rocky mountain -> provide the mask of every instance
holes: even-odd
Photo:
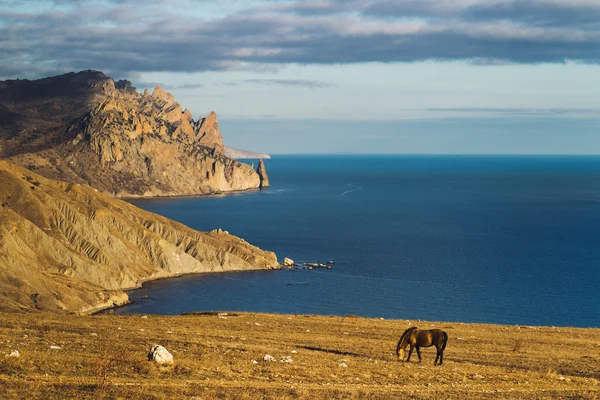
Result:
[[[224,152],[227,157],[235,159],[271,159],[270,155],[263,153],[255,152],[246,150],[238,149],[227,146],[225,146]]]
[[[158,215],[144,211],[128,203],[103,194],[90,186],[47,179],[22,167],[6,161],[0,162],[0,311],[36,310],[72,311],[82,313],[125,303],[128,299],[123,290],[136,287],[148,280],[190,273],[278,268],[275,253],[262,250],[238,238],[220,230],[202,233]],[[119,158],[113,149],[112,156]]]
[[[249,165],[227,157],[215,113],[211,112],[207,117],[194,120],[190,111],[181,107],[170,94],[159,88],[139,94],[129,81],[116,81],[97,71],[83,71],[39,80],[13,80],[0,82],[0,156],[49,178],[88,184],[101,191],[116,196],[161,196],[203,194],[252,189],[265,186],[265,179]]]

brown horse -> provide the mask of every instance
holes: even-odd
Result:
[[[448,335],[443,331],[439,329],[425,330],[420,330],[416,327],[411,327],[404,332],[398,342],[396,352],[399,360],[403,360],[406,347],[410,345],[408,356],[406,361],[409,362],[413,350],[415,348],[420,362],[421,360],[420,347],[426,347],[435,346],[437,350],[437,355],[433,365],[436,365],[439,358],[439,364],[443,364],[443,355],[448,339]]]

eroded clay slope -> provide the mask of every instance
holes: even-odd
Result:
[[[203,233],[163,217],[142,210],[128,203],[103,194],[90,186],[50,180],[7,161],[0,161],[0,310],[28,310],[33,309],[84,312],[127,302],[127,296],[122,290],[139,286],[143,281],[189,273],[212,272],[277,268],[278,263],[274,253],[262,250],[237,237],[218,231]]]

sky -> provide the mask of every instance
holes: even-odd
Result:
[[[450,153],[600,154],[600,0],[290,0],[182,0],[175,3],[165,0],[0,0],[0,79],[37,78],[87,69],[101,70],[115,79],[130,79],[139,90],[160,86],[174,94],[177,101],[197,118],[216,110],[226,145],[271,153]]]

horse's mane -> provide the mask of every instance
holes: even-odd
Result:
[[[417,328],[416,325],[405,330],[401,336],[398,342],[397,347],[397,352],[398,352],[404,339],[406,338],[409,333]]]

